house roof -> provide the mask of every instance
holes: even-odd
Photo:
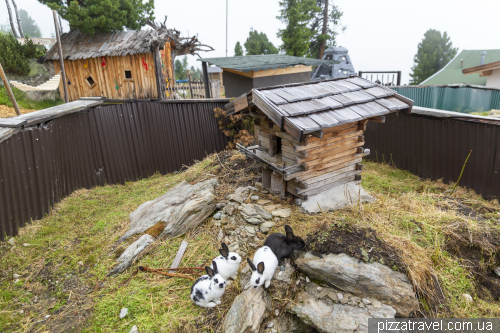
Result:
[[[94,58],[105,56],[121,56],[144,53],[150,53],[149,38],[150,30],[114,32],[102,32],[91,35],[83,33],[78,30],[74,30],[62,35],[61,41],[64,59],[72,60]],[[56,43],[45,55],[45,60],[60,60]]]
[[[286,55],[273,54],[269,55],[255,55],[241,56],[197,59],[200,61],[206,62],[224,68],[245,72],[247,72],[292,67],[298,65],[313,66],[317,66],[322,64],[329,65],[336,63],[339,63],[337,61],[313,59]]]
[[[219,73],[223,72],[222,68],[215,66],[213,67],[207,67],[207,71],[209,74],[214,73]]]
[[[254,104],[279,126],[284,129],[292,136],[300,141],[303,135],[312,132],[387,114],[393,112],[406,109],[411,112],[413,101],[396,93],[395,91],[362,78],[352,76],[345,78],[321,81],[253,89],[252,94]]]
[[[500,49],[492,50],[463,50],[442,69],[421,83],[419,85],[437,85],[460,84],[478,85],[485,86],[487,77],[480,77],[478,73],[474,74],[466,75],[462,72],[463,69],[480,65],[481,52],[486,51],[485,63],[500,61]],[[461,67],[461,59],[463,59],[463,67]]]
[[[482,73],[483,71],[487,71],[491,70],[498,69],[500,68],[500,61],[496,61],[496,62],[489,63],[482,65],[477,66],[465,69],[462,70],[463,74],[467,75],[475,73]]]

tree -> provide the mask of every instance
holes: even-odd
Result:
[[[15,26],[14,22],[10,5],[9,0],[5,0],[7,8],[9,19],[9,21],[11,26],[11,30],[15,38],[21,38],[16,29]]]
[[[327,0],[282,0],[280,3],[280,14],[277,18],[286,25],[285,29],[279,29],[278,36],[282,41],[281,49],[289,55],[304,57],[321,58],[326,47],[335,45],[335,38],[338,34],[340,29],[342,32],[346,28],[341,26],[340,19],[343,14],[334,4]]]
[[[316,0],[282,0],[279,4],[281,8],[280,11],[280,16],[277,17],[280,21],[286,24],[286,28],[278,31],[278,37],[280,37],[283,43],[281,47],[288,55],[303,57],[307,55],[310,45],[311,40],[314,35],[314,31],[311,30],[311,22],[317,14],[321,12],[321,8],[317,6]]]
[[[249,55],[278,54],[278,51],[274,45],[269,41],[267,36],[264,32],[259,33],[251,28],[249,35],[244,44],[246,50],[246,54]]]
[[[39,27],[33,19],[29,16],[27,11],[26,11],[22,9],[18,11],[21,19],[22,25],[22,26],[24,33],[27,37],[41,37],[42,35]]]
[[[182,60],[176,59],[174,64],[176,80],[182,80],[187,79],[186,70],[187,72],[188,67],[187,56],[184,56]]]
[[[244,52],[242,47],[239,41],[238,41],[235,46],[234,53],[235,51],[235,56],[242,56],[244,55],[243,51]]]
[[[36,58],[43,56],[44,52],[40,48],[40,46],[34,45],[32,41],[28,39],[25,39],[24,43],[19,43],[15,38],[13,34],[0,34],[0,62],[6,72],[21,75],[27,75],[30,71],[29,59]]]
[[[37,0],[60,13],[62,18],[68,21],[71,30],[78,29],[83,32],[91,34],[101,31],[122,31],[126,28],[132,30],[138,30],[145,25],[147,20],[154,21],[154,0],[147,0],[144,4],[142,0],[75,0]]]
[[[441,69],[456,56],[458,48],[453,48],[452,43],[446,32],[445,31],[442,35],[441,32],[430,28],[424,35],[423,40],[418,45],[417,53],[414,57],[414,64],[412,68],[413,73],[410,73],[411,78],[410,85],[417,85],[425,80]]]

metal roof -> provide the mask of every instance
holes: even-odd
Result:
[[[364,119],[380,116],[400,110],[407,110],[411,112],[413,101],[398,94],[393,90],[356,76],[346,78],[262,88],[252,89],[253,101],[257,107],[278,125],[283,128],[291,135],[300,140],[302,135],[316,131],[358,121]]]
[[[481,52],[486,51],[485,63],[489,63],[497,61],[500,61],[500,49],[491,49],[493,50],[463,50],[442,69],[424,81],[419,84],[422,85],[439,85],[460,84],[464,84],[485,86],[486,84],[487,77],[480,77],[478,73],[466,75],[462,73],[462,70],[468,68],[478,66],[480,66]],[[461,59],[463,59],[463,67],[461,67]]]
[[[83,33],[78,30],[74,30],[62,35],[61,41],[64,59],[72,60],[94,58],[105,56],[121,56],[145,53],[150,53],[149,38],[150,30],[114,32],[102,32],[91,35]],[[57,44],[49,50],[45,56],[44,60],[59,60]]]
[[[323,65],[321,64],[329,65],[338,63],[338,61],[314,59],[285,55],[272,54],[270,55],[253,55],[241,56],[197,59],[200,61],[207,62],[219,67],[245,72],[265,70],[292,67],[297,65],[314,66]]]

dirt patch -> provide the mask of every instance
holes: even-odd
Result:
[[[8,118],[12,117],[17,116],[17,115],[14,108],[13,107],[9,107],[5,105],[0,105],[0,118]],[[38,111],[34,109],[20,109],[21,114],[30,113],[36,111]]]
[[[445,230],[447,242],[444,247],[446,251],[457,257],[460,261],[462,266],[467,268],[474,276],[476,283],[476,292],[481,298],[486,299],[500,300],[500,278],[492,270],[500,264],[500,231],[486,223],[480,223],[472,227],[472,226],[466,223],[456,223]]]
[[[362,260],[365,262],[377,262],[388,266],[394,270],[400,271],[406,274],[406,268],[396,251],[379,238],[375,230],[368,228],[352,225],[347,226],[338,223],[334,223],[325,231],[319,231],[308,235],[306,241],[307,249],[316,255],[333,254],[337,254],[344,253],[348,255]]]

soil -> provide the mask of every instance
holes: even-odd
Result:
[[[377,262],[386,265],[395,270],[406,273],[405,266],[395,250],[378,237],[376,231],[372,229],[358,226],[345,226],[334,222],[326,231],[319,231],[308,235],[306,241],[306,249],[312,251],[312,253],[321,257],[323,254],[337,254],[344,253],[350,256],[358,258],[366,262]]]

